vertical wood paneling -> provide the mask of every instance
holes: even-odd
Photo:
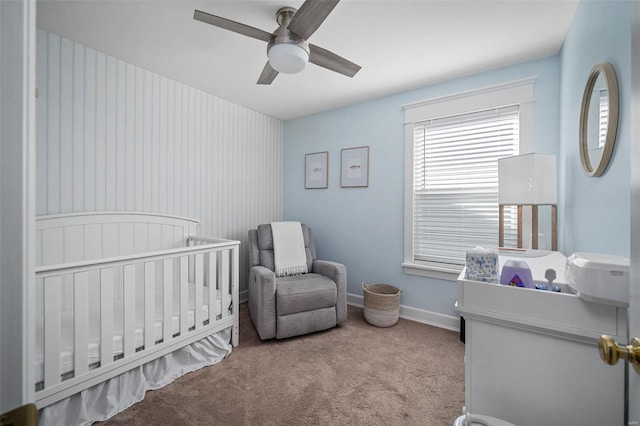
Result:
[[[160,187],[159,172],[160,130],[161,123],[160,120],[160,104],[161,100],[160,91],[160,76],[156,74],[151,73],[151,97],[152,101],[151,124],[151,150],[150,165],[151,173],[150,177],[151,193],[151,198],[150,211],[159,212],[159,193]]]
[[[159,130],[158,159],[158,174],[157,181],[159,203],[157,211],[165,213],[168,213],[167,192],[167,166],[168,136],[168,126],[167,111],[168,107],[167,100],[167,79],[161,76],[159,83],[159,119],[158,126]]]
[[[72,48],[73,55],[72,90],[73,94],[72,111],[73,120],[72,125],[72,175],[71,182],[73,186],[71,192],[72,203],[71,207],[72,211],[82,211],[84,208],[84,184],[82,178],[85,172],[84,167],[85,157],[84,150],[85,96],[85,48],[75,43]]]
[[[96,209],[96,169],[97,165],[96,142],[96,120],[97,100],[96,93],[97,87],[96,80],[97,70],[96,66],[97,52],[91,49],[86,48],[85,51],[84,73],[85,77],[84,93],[85,109],[83,112],[83,121],[84,135],[82,141],[84,148],[85,159],[84,160],[83,175],[74,177],[81,181],[84,186],[84,207],[82,211],[92,211]]]
[[[151,169],[152,147],[152,74],[144,69],[143,74],[143,119],[142,123],[143,131],[143,154],[141,158],[141,165],[143,172],[143,179],[142,183],[143,193],[143,211],[151,211]]]
[[[107,210],[106,203],[106,143],[106,106],[107,102],[106,89],[106,56],[96,52],[96,80],[95,141],[96,148],[95,161],[95,180],[94,184],[95,198],[95,211],[103,211]]]
[[[134,178],[133,182],[128,182],[128,184],[133,186],[135,196],[134,207],[133,211],[144,211],[144,189],[143,184],[144,174],[144,170],[142,166],[144,153],[144,127],[142,124],[144,120],[144,71],[136,66],[135,71],[135,136],[134,145],[135,143],[134,156]]]
[[[48,153],[48,87],[48,33],[42,31],[38,31],[36,37],[36,55],[38,60],[36,62],[36,84],[38,88],[39,97],[36,101],[36,161],[39,167],[47,167],[48,163],[47,157]],[[47,214],[47,179],[48,175],[46,170],[36,174],[36,197],[37,201],[36,208],[37,215],[43,215]]]
[[[37,39],[37,78],[40,94],[37,100],[37,214],[54,214],[72,211],[106,211],[110,210],[160,212],[196,218],[201,221],[200,234],[235,239],[245,243],[247,230],[263,223],[282,219],[283,137],[282,122],[51,34],[40,30]],[[243,248],[240,258],[241,265],[246,265],[247,252]],[[241,266],[241,282],[245,283],[248,272]]]
[[[167,156],[166,171],[165,175],[166,179],[166,185],[167,213],[171,212],[175,212],[175,194],[174,190],[175,184],[175,149],[176,135],[175,131],[176,127],[175,118],[176,103],[175,94],[175,82],[168,80],[167,97]]]
[[[117,61],[116,68],[116,109],[115,126],[116,130],[115,135],[116,154],[115,158],[116,162],[115,171],[116,169],[115,202],[115,206],[114,210],[126,210],[126,131],[128,117],[127,104],[127,64],[122,61]]]
[[[60,96],[59,103],[60,107],[59,116],[59,139],[60,144],[59,157],[59,179],[60,213],[72,212],[72,189],[73,153],[72,133],[73,123],[73,77],[73,43],[65,39],[60,39],[60,60],[61,68],[59,74],[59,90]],[[63,159],[68,159],[65,163],[63,165]]]
[[[106,56],[106,66],[105,133],[105,210],[117,210],[116,200],[117,194],[117,160],[118,148],[116,136],[118,132],[117,113],[118,107],[117,103],[118,99],[117,92],[118,85],[117,60],[110,56]]]
[[[44,166],[47,172],[47,188],[46,201],[48,214],[61,213],[59,193],[60,189],[60,113],[61,109],[60,76],[61,71],[60,56],[60,39],[50,34],[47,38],[47,53],[48,73],[46,99],[48,112],[47,129],[47,164]]]
[[[126,113],[125,148],[125,167],[124,184],[125,198],[124,209],[128,211],[135,211],[135,187],[133,183],[135,179],[135,136],[137,111],[136,104],[136,68],[130,64],[126,64],[126,100],[125,109]]]

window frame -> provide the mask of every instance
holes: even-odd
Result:
[[[436,262],[414,262],[414,238],[413,234],[414,212],[414,196],[413,192],[414,176],[414,160],[413,156],[414,132],[414,123],[450,116],[469,113],[512,105],[519,105],[519,150],[520,154],[532,152],[533,128],[533,105],[534,99],[533,92],[536,76],[449,95],[430,99],[404,105],[405,149],[404,215],[404,257],[402,265],[404,273],[451,281],[456,281],[463,267],[446,266]],[[528,230],[524,229],[525,236]],[[529,221],[524,220],[525,225]]]

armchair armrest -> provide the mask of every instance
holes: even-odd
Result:
[[[347,321],[347,282],[346,269],[344,265],[339,263],[322,260],[314,260],[312,266],[312,272],[324,275],[332,279],[336,283],[337,291],[336,316],[336,321],[338,324]]]
[[[275,299],[276,287],[275,273],[266,267],[260,266],[253,266],[250,271],[249,282],[249,309],[251,317],[259,335],[262,340],[268,339],[276,337],[276,303]]]

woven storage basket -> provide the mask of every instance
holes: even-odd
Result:
[[[363,310],[365,319],[369,324],[380,327],[389,327],[394,325],[398,320],[399,314],[400,300],[402,289],[386,284],[372,284],[366,285],[363,281],[362,286],[364,297],[364,306]]]

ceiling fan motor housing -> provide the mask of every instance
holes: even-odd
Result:
[[[290,31],[287,27],[296,11],[296,8],[286,7],[279,9],[276,15],[279,27],[274,33],[267,47],[267,53],[270,65],[277,71],[282,73],[289,74],[298,73],[305,69],[308,62],[310,52],[308,42]]]

